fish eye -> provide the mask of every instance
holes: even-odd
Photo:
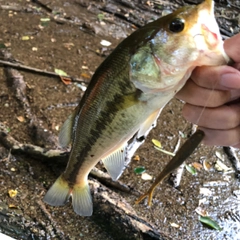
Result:
[[[178,33],[182,31],[184,28],[184,20],[180,18],[175,18],[169,25],[169,30],[174,33]]]

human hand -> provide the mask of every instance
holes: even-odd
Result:
[[[238,148],[240,148],[240,33],[223,42],[224,44],[224,48],[228,56],[235,62],[233,66],[229,66],[199,67],[195,69],[186,84],[179,92],[176,97],[186,102],[183,108],[183,116],[189,121],[198,125],[200,129],[205,132],[205,136],[203,142],[208,145],[231,146]]]

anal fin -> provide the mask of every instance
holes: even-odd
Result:
[[[127,152],[127,146],[125,143],[125,145],[118,149],[102,160],[103,163],[109,174],[114,181],[116,181],[121,175],[125,167],[125,164]]]

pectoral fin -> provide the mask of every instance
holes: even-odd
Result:
[[[134,137],[128,143],[128,149],[126,159],[126,163],[124,164],[128,165],[131,160],[132,157],[138,148],[144,143],[146,138],[148,134],[151,130],[153,128],[156,126],[156,122],[158,117],[160,114],[162,109],[160,109],[151,114],[142,125],[141,125],[139,130]]]
[[[60,130],[58,137],[60,146],[63,147],[65,147],[69,145],[71,141],[72,137],[73,129],[75,121],[76,113],[76,111],[74,111],[67,119],[63,124]]]
[[[104,164],[104,165],[112,179],[115,181],[120,177],[125,167],[125,163],[127,151],[127,145],[124,145],[124,146],[118,149],[114,152],[102,160],[102,161]]]

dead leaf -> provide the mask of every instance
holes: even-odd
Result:
[[[218,160],[217,161],[215,165],[216,170],[219,171],[227,172],[228,171],[232,169],[228,167],[222,162],[223,161]]]
[[[100,44],[103,46],[106,46],[107,47],[111,45],[112,43],[106,40],[101,40]]]
[[[180,227],[181,226],[175,223],[170,223],[171,226],[177,228],[178,228]]]
[[[9,42],[3,44],[7,47],[10,47],[11,45],[11,43]]]
[[[22,116],[18,116],[17,119],[19,122],[24,122],[25,120],[26,119]]]
[[[85,78],[86,79],[91,79],[91,76],[89,74],[85,73],[81,73],[81,77]]]
[[[14,208],[15,210],[17,207],[17,206],[13,204],[9,204],[8,207],[12,209]]]
[[[207,216],[208,214],[208,212],[202,208],[201,207],[197,207],[195,210],[197,213],[198,214],[201,216]]]
[[[204,160],[203,162],[203,166],[206,171],[209,171],[211,167],[211,166],[208,161],[209,160]]]
[[[207,196],[209,196],[213,195],[212,191],[210,189],[202,187],[201,189],[200,187],[200,194]]]
[[[73,43],[64,43],[63,46],[69,50],[72,50],[70,49],[75,46],[74,45]]]
[[[153,177],[147,173],[145,172],[141,174],[143,175],[140,177],[144,180],[152,180]]]
[[[192,163],[192,166],[199,171],[201,170],[203,166],[201,166],[203,165],[197,162],[193,162],[195,163]]]
[[[135,155],[133,158],[134,161],[140,161],[140,156],[139,155]]]
[[[155,139],[152,139],[152,142],[156,147],[161,148],[162,148],[161,142]]]
[[[215,154],[217,157],[218,158],[223,161],[225,160],[224,155],[224,154],[219,151],[216,151]]]
[[[18,192],[19,191],[15,190],[12,189],[8,191],[9,196],[12,198],[16,197],[16,196]]]
[[[43,22],[49,22],[50,20],[50,18],[41,18],[40,21]]]
[[[24,41],[30,40],[30,37],[28,36],[22,36],[22,38],[20,38]]]
[[[67,73],[60,69],[55,68],[54,71],[56,73],[61,76],[67,76]]]
[[[68,85],[72,83],[71,79],[69,78],[60,76],[61,81],[66,85]]]

